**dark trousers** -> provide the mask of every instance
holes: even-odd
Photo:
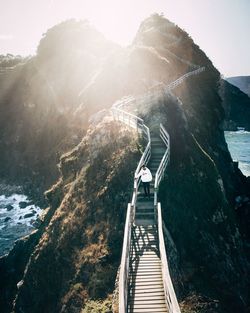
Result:
[[[143,184],[144,191],[144,195],[150,197],[150,182],[142,182]]]

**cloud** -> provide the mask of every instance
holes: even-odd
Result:
[[[12,40],[13,39],[13,35],[5,34],[0,34],[0,40]]]

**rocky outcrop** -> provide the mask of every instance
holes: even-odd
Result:
[[[180,76],[203,65],[207,69],[198,75],[190,77],[169,93],[154,93],[150,102],[138,101],[134,108],[150,127],[155,130],[161,121],[171,135],[171,162],[160,188],[159,195],[163,210],[163,215],[167,229],[165,233],[174,284],[184,309],[192,311],[225,313],[246,312],[249,269],[247,254],[248,244],[239,220],[234,210],[234,199],[240,192],[248,193],[247,182],[234,165],[228,151],[223,132],[223,123],[226,115],[219,91],[220,75],[203,52],[184,31],[163,17],[155,14],[142,23],[132,45],[124,49],[110,45],[97,34],[98,50],[92,40],[86,39],[83,50],[77,32],[79,24],[70,22],[70,31],[65,31],[65,40],[71,40],[69,55],[77,55],[76,51],[81,50],[86,64],[90,62],[83,85],[79,83],[69,93],[65,78],[62,85],[57,76],[65,57],[62,51],[64,40],[57,42],[58,28],[52,28],[41,42],[35,62],[39,63],[43,73],[54,68],[47,77],[51,90],[44,81],[43,88],[49,90],[50,104],[47,111],[53,115],[53,122],[41,139],[52,137],[49,146],[55,146],[55,142],[61,143],[78,134],[77,143],[90,123],[90,129],[82,141],[70,152],[61,156],[60,167],[61,179],[46,193],[50,206],[46,219],[35,234],[26,240],[27,244],[21,241],[8,257],[1,260],[4,293],[2,303],[7,304],[6,313],[14,301],[14,313],[80,312],[82,307],[99,307],[93,300],[109,298],[113,289],[121,251],[125,211],[132,184],[133,173],[138,159],[140,146],[134,133],[110,121],[100,122],[107,114],[105,110],[115,101],[130,94],[137,96],[152,90],[158,84],[166,85]],[[38,168],[46,173],[56,164],[55,160]],[[71,141],[54,150],[59,152],[73,145]],[[65,96],[65,101],[54,96],[53,90]],[[72,73],[74,66],[68,64],[63,71]],[[38,91],[35,98],[42,99],[43,92]],[[26,252],[21,257],[18,251],[18,246]],[[89,115],[101,110],[88,121]],[[18,112],[21,117],[23,110],[18,105]],[[31,129],[36,129],[35,118],[33,122]],[[68,105],[72,95],[74,100],[72,105]],[[45,46],[52,46],[51,50],[46,51]],[[54,56],[59,52],[59,62]],[[7,126],[6,136],[11,134]],[[46,121],[47,114],[40,116]],[[84,121],[84,128],[78,125]],[[33,147],[39,146],[34,140]]]
[[[229,77],[225,79],[231,84],[237,87],[243,92],[250,96],[250,76],[237,76],[233,77]]]
[[[70,20],[55,26],[48,30],[41,40],[37,50],[37,54],[33,57],[19,62],[8,59],[8,65],[12,61],[13,66],[6,67],[6,57],[1,63],[5,71],[0,74],[0,83],[1,87],[0,98],[0,165],[0,178],[5,179],[6,183],[24,185],[26,194],[32,189],[33,198],[35,193],[41,196],[46,189],[58,178],[59,173],[56,165],[59,161],[60,156],[80,142],[88,127],[88,119],[91,113],[96,112],[95,106],[81,115],[77,114],[78,122],[74,113],[75,108],[80,105],[79,93],[84,89],[100,66],[103,59],[117,46],[105,39],[103,35],[91,27],[87,22]]]
[[[40,234],[37,245],[29,258],[23,277],[12,275],[12,279],[17,283],[17,278],[21,280],[15,302],[14,312],[80,312],[81,308],[88,298],[95,298],[104,297],[112,292],[120,257],[126,208],[130,193],[134,169],[139,158],[139,151],[136,142],[137,134],[112,122],[106,121],[90,129],[84,139],[73,151],[62,156],[60,165],[61,179],[46,195],[50,204],[50,208],[47,214],[54,214],[46,223],[46,229],[42,223],[43,230]],[[18,259],[18,265],[22,264]],[[4,293],[7,299],[8,294]]]
[[[223,101],[223,105],[225,112],[224,129],[233,131],[237,130],[237,127],[242,127],[249,131],[250,129],[250,98],[243,92],[239,88],[234,86],[230,83],[225,80],[221,80],[220,85],[220,94]]]

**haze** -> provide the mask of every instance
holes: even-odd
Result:
[[[0,18],[0,54],[8,53],[25,55],[34,54],[40,39],[47,29],[64,20],[72,18],[89,20],[108,38],[123,45],[128,45],[133,39],[141,21],[146,17],[155,12],[163,12],[166,17],[186,30],[198,45],[202,48],[222,74],[226,76],[250,75],[250,43],[248,39],[250,26],[250,0],[244,0],[167,0],[126,0],[122,1],[114,0],[45,0],[41,1],[37,0],[2,0]]]

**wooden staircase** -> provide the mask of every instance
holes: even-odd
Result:
[[[167,85],[160,83],[153,86],[152,91],[138,97],[129,96],[121,99],[114,103],[111,109],[111,112],[115,121],[119,121],[134,129],[146,140],[147,144],[135,171],[136,178],[143,163],[147,165],[152,172],[153,178],[150,187],[152,193],[150,199],[143,198],[143,188],[140,184],[140,180],[136,179],[134,181],[133,192],[131,201],[128,205],[124,231],[123,246],[119,276],[119,313],[162,313],[166,312],[171,313],[181,313],[170,275],[164,239],[163,228],[163,222],[161,208],[161,204],[158,200],[157,191],[165,172],[166,168],[170,161],[170,138],[168,132],[160,122],[159,127],[159,135],[150,134],[149,128],[138,115],[140,105],[146,106],[163,94],[168,94],[171,90],[180,85],[184,81],[193,75],[197,75],[205,70],[205,67],[200,67],[195,70],[189,72]]]
[[[162,275],[161,261],[159,252],[157,222],[155,218],[155,211],[153,198],[154,196],[152,192],[150,199],[144,197],[143,187],[140,186],[137,197],[137,204],[135,212],[135,222],[132,228],[130,254],[129,277],[128,311],[131,313],[145,313],[149,312],[154,313],[163,313],[168,312],[166,304]],[[151,158],[148,166],[152,173],[153,179],[157,170],[165,151],[165,147],[160,137],[152,137],[151,148]],[[154,178],[150,186],[150,190],[152,191],[154,187]]]

